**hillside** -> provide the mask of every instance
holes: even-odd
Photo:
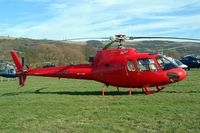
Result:
[[[19,51],[20,57],[24,51],[25,55],[26,63],[32,67],[42,66],[47,63],[59,65],[75,64],[80,63],[86,63],[89,56],[95,55],[97,50],[103,48],[104,45],[108,43],[108,41],[101,41],[103,42],[92,40],[84,42],[70,41],[66,41],[44,40],[38,40],[23,38],[14,38],[10,37],[6,38],[0,37],[0,60],[11,60],[9,53],[12,49]],[[185,55],[189,54],[193,54],[198,55],[199,53],[200,43],[190,42],[179,42],[165,41],[161,41],[155,40],[157,41],[144,41],[136,42],[138,41],[130,42],[126,42],[125,47],[132,47],[136,49],[141,52],[145,52],[162,53],[171,56],[175,58],[180,58]],[[114,43],[111,48],[118,46]]]
[[[128,43],[126,46],[129,47],[133,47],[140,51],[141,52],[147,52],[160,53],[165,54],[171,56],[175,58],[181,58],[183,56],[190,54],[199,55],[200,53],[200,43],[194,42],[183,42],[165,41],[161,41],[155,40],[157,41],[144,41]]]
[[[0,40],[12,40],[17,39],[15,37],[5,36],[0,36]]]
[[[82,63],[86,62],[85,57],[83,50],[84,50],[84,46],[76,44],[70,43],[64,43],[60,41],[44,40],[34,40],[30,39],[20,38],[21,39],[16,39],[12,40],[8,39],[4,39],[0,40],[0,60],[11,60],[9,53],[12,49],[16,50],[21,57],[24,51],[25,55],[26,64],[30,65],[31,67],[40,66],[44,64],[45,63],[52,63],[58,65],[74,64],[78,63]]]

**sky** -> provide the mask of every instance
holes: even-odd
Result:
[[[83,37],[108,37],[119,33],[131,36],[170,36],[179,37],[200,38],[200,0],[0,0],[0,36],[4,36],[21,37],[37,39],[53,39],[58,40]]]

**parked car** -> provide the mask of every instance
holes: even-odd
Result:
[[[173,62],[179,67],[185,70],[188,70],[188,66],[184,64],[178,60],[168,56],[166,56],[167,59]]]
[[[188,66],[188,70],[190,70],[190,68],[200,68],[200,58],[190,55],[186,55],[188,56],[184,56],[180,61],[184,64]]]
[[[185,70],[188,70],[188,66],[184,64],[180,61],[176,59],[174,59],[175,63],[180,67]]]

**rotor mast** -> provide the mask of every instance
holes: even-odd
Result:
[[[121,48],[124,42],[125,42],[126,36],[127,35],[121,34],[116,34],[114,37],[115,41],[118,42],[118,48]]]

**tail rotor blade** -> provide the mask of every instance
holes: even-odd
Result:
[[[17,68],[17,75],[19,79],[19,84],[20,86],[24,86],[26,80],[27,74],[26,76],[27,68],[25,68],[25,64],[24,62],[25,58],[24,60],[24,54],[21,59],[21,61],[17,54],[13,49],[11,52],[10,52],[14,62]]]
[[[22,61],[22,68],[23,66],[22,70],[24,67],[24,57],[23,55],[21,59]]]
[[[16,66],[18,71],[21,71],[22,69],[22,63],[16,52],[15,52],[13,49],[10,53],[13,60]]]
[[[22,86],[23,86],[23,75],[21,73],[19,76],[19,85]]]
[[[24,75],[25,69],[26,71],[25,64],[24,52],[23,55],[21,58],[22,64],[22,68],[21,73],[19,77],[19,85],[23,87],[26,79],[26,75]]]

